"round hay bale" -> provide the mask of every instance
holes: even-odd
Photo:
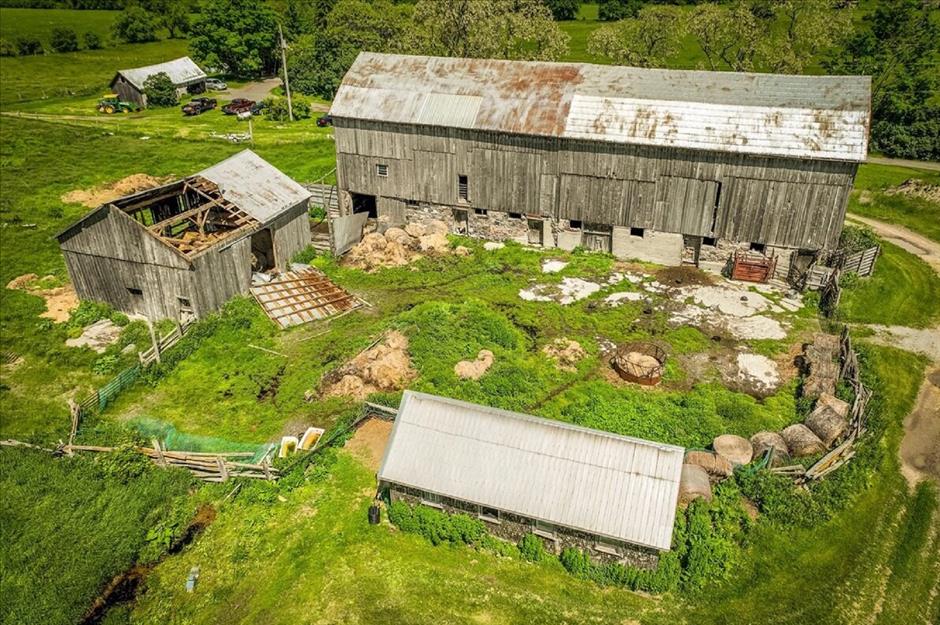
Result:
[[[749,463],[753,456],[753,450],[750,441],[737,435],[726,434],[716,437],[713,441],[713,448],[715,452],[727,459],[734,465],[745,465]]]
[[[828,449],[844,433],[848,426],[848,421],[837,412],[830,404],[820,401],[812,413],[806,419],[804,423],[824,444]]]
[[[755,433],[750,439],[753,451],[753,458],[759,458],[763,456],[769,448],[773,448],[770,464],[771,467],[787,466],[790,463],[789,452],[786,442],[779,433],[767,431]]]
[[[780,435],[785,441],[792,457],[799,457],[812,455],[824,452],[826,448],[823,442],[807,427],[803,424],[794,424],[781,431]]]
[[[733,466],[727,459],[713,452],[693,450],[694,451],[687,451],[685,457],[685,463],[702,467],[712,478],[723,479],[732,475],[733,471]]]
[[[705,469],[700,466],[691,464],[683,464],[680,478],[679,495],[678,501],[680,506],[686,506],[694,500],[700,498],[711,501],[712,497],[711,485],[708,474]]]

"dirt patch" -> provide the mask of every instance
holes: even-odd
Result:
[[[457,377],[464,380],[477,380],[483,376],[490,368],[494,361],[494,354],[489,350],[480,350],[475,360],[471,361],[459,361],[454,368],[454,372]]]
[[[75,291],[71,284],[50,288],[44,288],[36,284],[41,281],[55,280],[53,276],[47,276],[41,280],[36,274],[30,273],[14,278],[5,287],[12,290],[22,290],[34,295],[41,297],[45,300],[46,309],[39,317],[51,319],[57,323],[65,322],[69,319],[71,311],[78,307],[79,300]]]
[[[578,342],[562,336],[546,346],[542,349],[544,354],[554,361],[560,370],[572,372],[576,370],[576,366],[578,362],[587,356],[586,352]]]
[[[914,408],[904,421],[905,435],[901,443],[900,452],[902,463],[902,472],[912,485],[926,478],[931,478],[940,481],[940,414],[940,368],[934,368],[926,377],[922,385]]]
[[[324,376],[321,386],[321,395],[325,397],[334,396],[347,396],[361,401],[374,392],[401,390],[409,382],[418,376],[413,368],[407,351],[408,341],[406,336],[397,331],[390,331],[376,344],[360,353],[349,362]]]
[[[354,434],[348,441],[345,446],[351,453],[363,461],[365,465],[374,471],[378,470],[383,457],[385,448],[393,426],[392,422],[374,418],[367,420],[359,426]]]
[[[109,184],[100,185],[86,189],[77,189],[63,194],[59,199],[65,203],[74,203],[81,204],[89,208],[95,208],[116,199],[165,184],[173,180],[173,177],[156,177],[141,173],[137,173]]]
[[[683,286],[694,285],[709,286],[715,283],[714,279],[708,274],[698,268],[687,265],[679,265],[681,266],[666,267],[655,272],[655,277],[658,282],[670,286]]]
[[[758,354],[740,353],[736,360],[738,370],[737,379],[750,390],[750,393],[759,396],[765,396],[774,392],[779,385],[779,375],[776,362],[764,356]]]

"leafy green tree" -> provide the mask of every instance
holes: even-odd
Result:
[[[86,49],[92,50],[101,49],[102,47],[102,41],[98,34],[90,31],[83,34],[83,39]]]
[[[677,53],[686,30],[686,23],[681,12],[677,7],[667,6],[647,6],[641,10],[637,17],[601,27],[591,34],[588,41],[588,53],[606,57],[618,64],[642,67],[662,67],[669,57]]]
[[[220,68],[232,74],[243,76],[255,76],[272,71],[276,68],[277,45],[277,29],[276,14],[267,4],[253,0],[207,0],[200,13],[193,20],[191,28],[190,48],[195,59],[213,67]]]
[[[573,20],[577,18],[581,4],[581,0],[544,0],[544,4],[549,8],[553,16],[556,21],[569,20]]]
[[[50,45],[55,52],[71,52],[79,50],[78,36],[74,30],[69,28],[53,28],[51,32]]]
[[[940,107],[936,95],[940,86],[940,73],[937,69],[940,58],[940,27],[935,19],[931,19],[931,8],[918,0],[885,0],[853,30],[823,63],[824,68],[831,74],[859,74],[872,76],[872,99],[873,121],[871,132],[872,148],[897,157],[940,160]]]
[[[38,38],[30,36],[23,36],[15,38],[15,45],[19,56],[42,55],[44,51],[42,44]]]
[[[290,113],[288,108],[287,99],[284,97],[269,97],[262,102],[265,106],[264,111],[265,116],[273,121],[282,122],[290,121]],[[303,98],[293,97],[291,102],[294,121],[309,118],[311,114],[311,108],[309,102]]]
[[[143,85],[148,107],[171,107],[178,104],[178,97],[176,87],[168,75],[164,72],[160,72],[147,78]]]
[[[179,38],[183,37],[188,33],[190,25],[189,20],[189,10],[185,5],[176,3],[170,3],[163,15],[162,23],[167,28],[170,38]]]
[[[772,73],[802,73],[823,52],[844,36],[850,30],[850,18],[847,11],[833,9],[831,0],[773,0],[772,5],[776,28],[768,28],[770,36],[765,39],[761,54]]]
[[[112,26],[112,31],[115,39],[130,43],[139,43],[157,41],[158,20],[154,14],[139,6],[134,5],[127,8],[120,13]]]
[[[696,39],[705,56],[708,70],[752,71],[755,67],[756,58],[768,29],[766,20],[761,20],[751,9],[751,4],[743,0],[739,0],[729,7],[709,3],[701,4],[694,9],[689,20],[689,31]]]
[[[598,16],[601,21],[618,21],[629,18],[635,18],[644,4],[643,0],[600,0],[598,8]]]
[[[419,0],[415,6],[414,18],[416,26],[415,39],[411,44],[420,52],[433,55],[472,58],[489,58],[543,60],[555,60],[567,53],[569,37],[554,21],[550,10],[539,0],[452,0],[448,2],[433,0]]]

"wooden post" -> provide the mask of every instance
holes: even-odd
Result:
[[[217,456],[216,460],[219,471],[223,482],[228,480],[229,477],[227,468],[224,461],[221,456]]]
[[[282,59],[282,65],[285,89],[288,105],[289,119],[292,123],[294,120],[292,109],[292,101],[289,83],[286,55],[286,45],[283,36],[283,34],[280,22],[278,25],[280,44]]]
[[[159,341],[156,335],[152,322],[148,318],[147,324],[152,342],[154,355],[154,359],[159,363],[161,362],[160,346]]]
[[[164,467],[168,466],[162,450],[158,439],[152,439],[152,443],[157,454],[157,461],[160,466]]]

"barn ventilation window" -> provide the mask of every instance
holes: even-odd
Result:
[[[427,492],[423,492],[421,499],[421,504],[431,507],[442,509],[441,499],[440,495],[433,493]]]
[[[616,546],[609,543],[599,542],[594,543],[594,550],[599,553],[615,556],[620,556],[621,554],[620,550]]]
[[[555,527],[551,524],[540,520],[536,520],[534,528],[534,534],[547,538],[554,539],[555,537]]]
[[[376,174],[381,177],[388,177],[388,164],[376,164]]]
[[[644,237],[645,230],[644,228],[640,228],[630,227],[630,236],[642,238]]]
[[[582,221],[580,220],[570,220],[569,222],[570,228],[575,229],[581,229],[582,227]]]
[[[522,213],[510,212],[509,217],[513,219],[521,219],[522,217]]]
[[[702,240],[702,245],[712,247],[717,247],[717,238],[711,237],[704,237]]]
[[[755,252],[762,253],[765,251],[765,244],[761,243],[753,242],[750,245],[750,250]]]
[[[410,200],[405,200],[405,204],[406,206],[414,208],[419,206],[419,202],[416,200],[412,200],[408,199]]]
[[[488,215],[488,209],[477,208],[475,210],[474,208],[474,213],[479,216],[483,216],[484,217]]]
[[[138,296],[142,296],[144,294],[143,293],[142,289],[134,287],[127,287],[127,291],[132,295]]]
[[[469,200],[468,181],[468,176],[464,175],[458,175],[458,200],[466,202],[470,201]]]
[[[482,506],[479,517],[484,520],[491,522],[499,522],[499,511],[498,509]]]

